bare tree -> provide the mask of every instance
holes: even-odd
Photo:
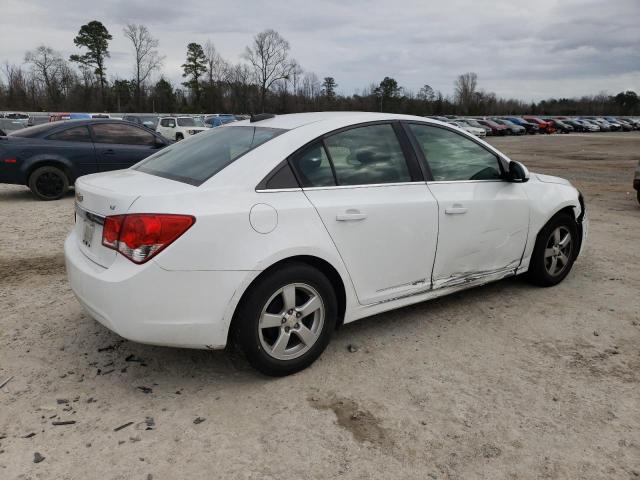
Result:
[[[208,81],[210,85],[223,80],[228,68],[228,66],[226,62],[217,51],[212,41],[208,39],[204,47],[204,51],[208,72]]]
[[[246,47],[243,57],[252,65],[255,74],[260,87],[260,106],[263,112],[265,107],[266,93],[273,84],[279,80],[288,79],[290,76],[294,67],[288,58],[290,47],[289,43],[275,30],[269,29],[259,33],[255,36],[251,47]]]
[[[25,53],[25,62],[31,65],[34,80],[44,85],[45,92],[52,107],[56,108],[61,94],[61,86],[65,75],[69,69],[68,65],[60,53],[55,51],[50,47],[43,45]]]
[[[3,66],[5,75],[7,79],[7,101],[8,105],[15,106],[19,108],[26,106],[27,96],[27,82],[23,71],[20,65],[11,64],[7,61]]]
[[[141,24],[128,24],[123,30],[126,38],[130,40],[133,46],[135,58],[135,65],[134,69],[135,79],[135,95],[136,109],[140,111],[141,101],[141,95],[142,87],[153,72],[160,69],[164,60],[164,56],[160,56],[157,49],[159,43],[158,39],[153,37],[146,26]]]
[[[463,113],[467,113],[470,107],[474,102],[477,86],[477,74],[473,72],[470,72],[459,75],[454,83],[455,89],[455,94],[456,102],[463,108]]]

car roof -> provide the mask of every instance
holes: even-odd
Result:
[[[252,123],[250,120],[244,120],[233,123],[236,125],[247,125],[290,130],[315,123],[323,123],[325,124],[334,122],[338,129],[340,125],[389,120],[409,120],[441,124],[445,123],[437,120],[430,119],[423,117],[390,113],[362,112],[340,111],[342,112],[314,112],[302,113],[279,115]]]

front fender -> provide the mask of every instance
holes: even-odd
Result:
[[[530,181],[523,184],[530,203],[530,225],[528,238],[520,270],[525,271],[528,267],[538,234],[551,218],[559,212],[567,207],[571,208],[577,221],[581,217],[582,211],[578,190],[570,184],[554,183],[543,182],[536,179],[532,173]]]

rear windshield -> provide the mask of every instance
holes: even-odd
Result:
[[[198,186],[246,153],[286,131],[282,129],[246,126],[230,126],[224,128],[212,129],[186,140],[178,142],[149,157],[132,168],[150,174]]]
[[[30,127],[13,132],[11,135],[17,137],[25,137],[29,138],[38,136],[42,133],[54,129],[62,124],[58,122],[52,122]]]

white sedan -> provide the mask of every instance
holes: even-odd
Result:
[[[239,345],[252,365],[268,375],[286,375],[307,367],[322,353],[338,325],[510,276],[526,273],[536,285],[555,286],[569,274],[588,229],[582,196],[566,179],[532,173],[485,142],[456,127],[422,117],[358,112],[328,112],[276,116],[263,114],[194,136],[162,150],[129,169],[85,176],[76,181],[76,225],[66,241],[65,251],[69,282],[80,303],[99,322],[125,338],[144,343],[195,348],[222,349],[231,341]]]
[[[470,125],[465,122],[461,121],[449,121],[448,124],[455,126],[461,129],[478,137],[486,137],[486,131],[484,128],[476,127]]]

